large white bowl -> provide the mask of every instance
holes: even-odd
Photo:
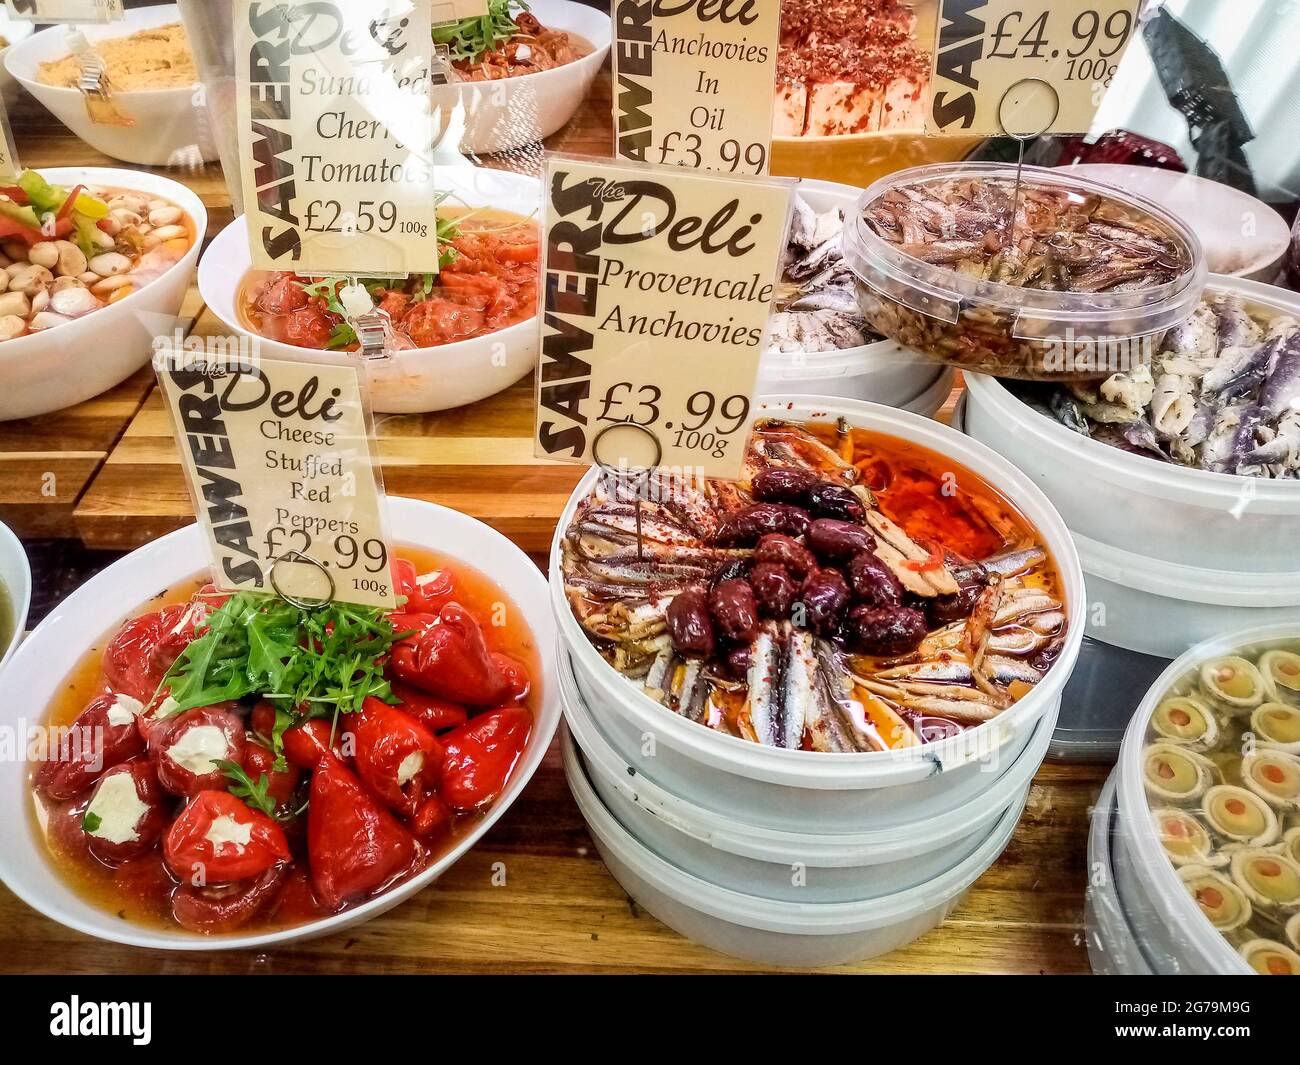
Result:
[[[6,9],[0,9],[0,35],[9,41],[9,46],[0,50],[0,94],[7,110],[11,113],[19,100],[20,85],[8,71],[4,64],[9,48],[31,36],[35,30],[35,23],[27,21],[12,19]]]
[[[566,0],[529,0],[529,7],[544,27],[574,33],[595,47],[592,53],[570,64],[522,76],[484,82],[465,82],[433,87],[431,98],[434,107],[447,112],[461,112],[465,120],[460,149],[466,153],[487,154],[506,151],[538,142],[559,130],[571,119],[585,99],[591,84],[604,62],[611,44],[612,28],[609,12]]]
[[[23,546],[15,534],[5,524],[0,524],[0,584],[3,588],[8,602],[9,616],[6,620],[12,625],[8,642],[0,646],[0,668],[11,658],[23,637],[30,607],[32,584],[30,564]]]
[[[965,427],[971,437],[995,449],[1031,477],[1054,502],[1072,531],[1097,542],[1155,559],[1205,569],[1246,572],[1294,572],[1300,569],[1295,532],[1300,516],[1300,479],[1268,480],[1193,469],[1126,452],[1075,433],[1021,401],[992,376],[967,373]],[[1208,280],[1208,290],[1239,293],[1245,301],[1282,314],[1300,316],[1300,294],[1252,281],[1215,275]]]
[[[534,369],[539,352],[539,332],[536,317],[476,338],[433,347],[391,352],[385,358],[366,361],[372,408],[378,413],[420,413],[442,410],[475,402],[509,387]],[[356,358],[350,354],[304,348],[261,338],[243,325],[237,309],[240,286],[252,266],[245,218],[239,216],[214,238],[199,264],[198,285],[205,303],[231,333],[250,337],[264,356],[337,364]],[[452,201],[472,207],[492,207],[535,218],[540,204],[540,182],[534,178],[505,171],[466,166],[438,169],[438,189],[452,191]]]
[[[566,599],[561,571],[561,545],[577,506],[591,491],[600,472],[594,469],[579,483],[558,523],[549,561],[552,600],[564,643],[572,658],[578,690],[616,752],[631,766],[674,793],[709,809],[770,829],[835,833],[897,825],[957,810],[987,791],[1026,747],[1039,721],[1054,714],[1082,643],[1086,607],[1082,570],[1063,520],[1033,483],[994,452],[940,423],[880,405],[804,396],[760,397],[754,415],[827,422],[843,415],[850,424],[915,443],[951,457],[1010,499],[1038,531],[1060,573],[1069,621],[1066,644],[1050,672],[1030,693],[992,721],[946,740],[897,751],[832,754],[770,747],[721,733],[675,714],[648,697],[609,665],[588,639]]]
[[[196,85],[113,93],[118,110],[135,120],[131,127],[92,123],[79,89],[47,85],[36,80],[40,62],[59,59],[69,54],[65,27],[54,26],[13,45],[3,57],[6,71],[86,144],[108,156],[138,165],[194,167],[217,158],[216,143],[209,126],[206,107]],[[93,45],[98,40],[128,36],[140,30],[180,21],[179,9],[173,4],[127,10],[123,21],[79,27]]]
[[[42,168],[41,174],[53,183],[70,188],[79,183],[132,190],[167,199],[184,209],[195,226],[195,240],[189,251],[164,274],[120,300],[73,321],[43,331],[0,342],[0,421],[32,417],[74,405],[115,387],[150,360],[154,338],[171,334],[193,276],[207,225],[207,213],[201,198],[182,184],[149,172],[98,167]]]
[[[1116,888],[1112,848],[1115,814],[1115,796],[1118,773],[1112,772],[1102,789],[1091,818],[1087,852],[1088,884],[1085,894],[1085,937],[1091,970],[1097,975],[1152,975],[1152,970],[1125,916]]]
[[[390,496],[387,513],[389,532],[395,546],[413,545],[437,551],[481,569],[511,596],[534,636],[542,659],[542,702],[529,742],[505,789],[480,824],[443,857],[408,882],[344,913],[285,930],[208,937],[183,931],[130,924],[86,900],[55,873],[30,818],[30,766],[21,758],[0,761],[0,803],[7,814],[0,821],[0,878],[15,894],[44,915],[80,932],[116,942],[157,949],[212,950],[256,947],[325,935],[364,922],[398,905],[437,879],[490,829],[520,794],[544,757],[560,718],[559,696],[553,682],[555,634],[543,578],[528,557],[503,536],[470,517],[434,504]],[[4,671],[6,698],[3,710],[7,726],[38,724],[85,652],[121,621],[126,610],[145,602],[160,589],[195,575],[205,553],[199,528],[191,525],[140,548],[89,580],[58,606],[25,641]]]
[[[638,904],[683,936],[723,953],[762,964],[784,966],[826,966],[871,958],[905,946],[941,923],[960,901],[967,889],[995,862],[1010,841],[1023,810],[1023,802],[1012,805],[975,851],[923,885],[866,901],[836,903],[788,902],[723,888],[686,873],[639,843],[604,806],[591,784],[567,727],[561,734],[567,783],[610,873]]]

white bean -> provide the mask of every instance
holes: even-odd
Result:
[[[135,212],[121,207],[110,212],[110,217],[118,222],[123,226],[135,226],[140,224],[142,220],[141,216]]]
[[[169,225],[160,227],[154,230],[151,236],[156,238],[160,242],[165,242],[169,240],[186,237],[186,228],[180,225]]]
[[[50,311],[43,311],[34,315],[29,324],[31,331],[41,331],[71,321],[71,319]]]
[[[11,291],[0,295],[0,316],[18,315],[25,319],[31,312],[31,305],[28,296],[24,293]]]
[[[105,250],[114,248],[116,245],[116,241],[115,237],[97,228],[91,231],[93,243],[98,247]]]
[[[86,270],[78,276],[78,280],[88,287],[95,284],[101,279],[100,275],[92,271]]]
[[[105,277],[90,286],[92,292],[102,297],[106,296],[113,291],[117,289],[133,283],[132,277],[124,274]]]
[[[103,305],[91,292],[83,287],[75,287],[56,292],[50,297],[50,308],[58,314],[74,318],[91,312]]]
[[[44,289],[39,289],[31,298],[31,309],[33,313],[38,313],[45,310],[49,305],[51,297],[48,290]]]
[[[81,288],[83,289],[87,287],[79,278],[65,275],[56,278],[50,289],[51,294],[57,293],[72,288]]]
[[[56,242],[50,241],[42,241],[32,245],[28,252],[28,258],[30,263],[51,269],[55,267],[59,258],[59,249]]]
[[[10,276],[10,290],[20,290],[30,296],[39,290],[47,288],[53,282],[53,274],[47,268],[34,264],[29,264],[22,270]]]
[[[16,262],[5,267],[5,273],[11,279],[16,275],[30,268],[30,264],[23,262]]]
[[[150,211],[148,220],[151,225],[158,227],[173,225],[179,222],[182,216],[182,212],[178,207],[170,206],[164,206]]]
[[[6,340],[13,339],[24,334],[27,328],[26,318],[11,314],[0,317],[0,340]]]
[[[109,216],[98,223],[99,228],[104,232],[115,237],[120,234],[123,227],[119,221],[111,216]]]
[[[89,260],[88,269],[104,277],[118,275],[131,269],[132,264],[130,259],[118,252],[105,252]]]
[[[58,251],[57,272],[62,275],[69,276],[76,276],[87,270],[88,263],[86,256],[76,244],[65,240],[61,240],[57,242]]]

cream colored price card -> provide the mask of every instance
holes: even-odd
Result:
[[[429,0],[393,0],[380,6],[347,0],[233,0],[241,178],[253,265],[265,269],[288,269],[314,276],[343,274],[396,275],[437,269],[436,198],[431,153],[435,132],[428,99],[433,51]]]
[[[196,511],[213,555],[215,582],[222,589],[273,592],[299,600],[331,600],[389,609],[396,605],[383,518],[377,460],[373,454],[361,370],[357,364],[317,364],[256,358],[238,353],[193,352],[168,345],[159,347],[154,363],[172,419]]]
[[[6,108],[2,99],[0,99],[0,173],[18,175],[22,169],[18,161],[17,152]]]
[[[767,174],[769,166],[780,21],[780,0],[615,0],[612,5],[615,155],[632,160],[749,175]]]
[[[750,425],[750,408],[788,222],[791,181],[732,178],[674,168],[547,156],[543,174],[545,226],[541,359],[538,367],[537,456],[608,465],[676,467],[701,476],[738,477]]]
[[[121,19],[124,14],[123,0],[6,0],[6,7],[10,16],[22,20],[46,23],[80,23],[109,22]]]
[[[479,18],[487,15],[489,9],[488,0],[432,0],[431,7],[432,24],[451,22],[472,18]]]
[[[939,0],[931,99],[926,126],[930,133],[1028,136],[1043,133],[1086,133],[1137,25],[1138,0]]]

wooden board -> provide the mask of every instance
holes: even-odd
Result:
[[[727,957],[685,940],[633,903],[603,866],[565,783],[555,746],[523,795],[492,831],[437,883],[386,915],[336,935],[278,949],[224,953],[177,953],[137,950],[91,939],[40,917],[0,886],[0,927],[5,929],[0,971],[30,973],[284,974],[297,973],[743,973],[764,971],[764,967]],[[1024,816],[1009,847],[941,927],[907,947],[876,959],[831,970],[850,973],[1088,973],[1082,916],[1088,813],[1108,772],[1103,768],[1046,766],[1034,781]]]

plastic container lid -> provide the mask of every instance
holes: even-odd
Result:
[[[1144,289],[1120,292],[1066,292],[1017,287],[961,274],[943,265],[924,262],[905,253],[876,234],[865,220],[865,209],[886,193],[902,186],[961,178],[1014,180],[1015,165],[1003,163],[945,163],[899,171],[873,183],[860,197],[855,221],[845,227],[842,246],[845,259],[862,282],[887,297],[922,314],[952,324],[974,309],[1011,319],[1014,338],[1041,340],[1070,336],[1099,339],[1140,336],[1166,329],[1189,317],[1204,287],[1207,272],[1199,239],[1185,223],[1153,201],[1074,174],[1070,170],[1025,166],[1022,171],[1022,187],[1045,187],[1100,195],[1151,215],[1181,245],[1190,265],[1176,280]]]

